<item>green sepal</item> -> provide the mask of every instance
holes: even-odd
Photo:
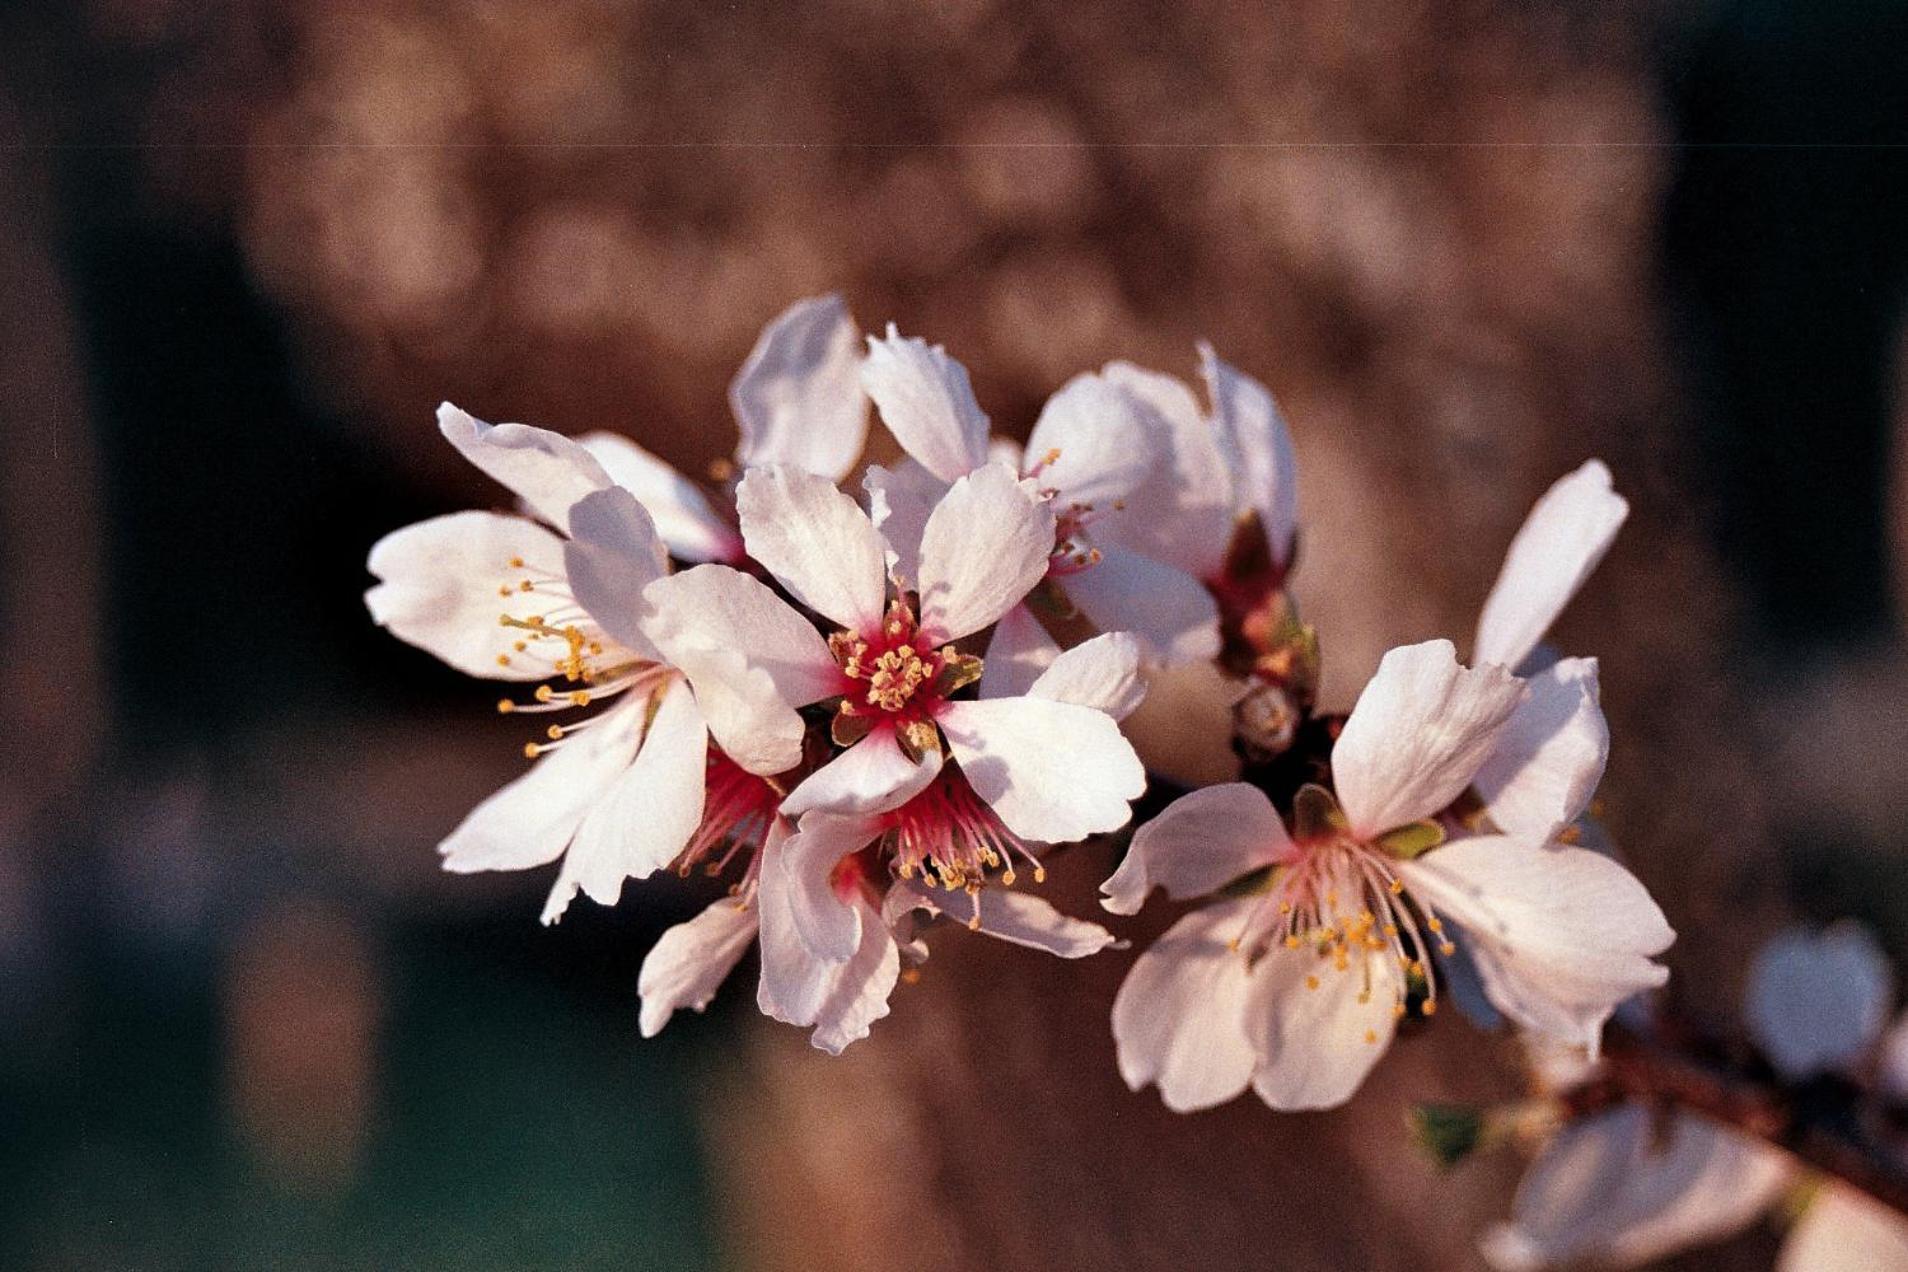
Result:
[[[1413,1142],[1441,1168],[1448,1169],[1464,1159],[1479,1147],[1485,1136],[1486,1118],[1481,1110],[1465,1105],[1425,1103],[1413,1106],[1406,1117]]]
[[[1278,866],[1269,866],[1251,872],[1223,886],[1215,895],[1223,898],[1232,899],[1262,895],[1272,892],[1278,885],[1282,868]]]
[[[1412,860],[1443,843],[1446,837],[1443,828],[1436,822],[1426,820],[1411,823],[1388,831],[1377,838],[1376,845],[1389,855],[1400,860]]]
[[[1349,824],[1332,793],[1319,785],[1308,783],[1300,787],[1294,800],[1293,810],[1295,837],[1301,842],[1323,839],[1347,832]]]

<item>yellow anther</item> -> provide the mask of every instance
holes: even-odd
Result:
[[[1305,985],[1308,990],[1317,990],[1320,984],[1319,978],[1315,975],[1307,975],[1305,979]]]
[[[501,714],[508,714],[515,710],[517,705],[515,702],[509,699],[500,699],[497,703],[496,709]]]
[[[536,743],[532,742],[525,744],[523,751],[525,758],[534,759],[538,757],[542,748]]]
[[[1426,999],[1422,1004],[1420,1010],[1422,1015],[1427,1017],[1434,1016],[1437,1010],[1437,1001],[1434,999]]]
[[[528,647],[527,642],[522,640],[518,640],[513,643],[513,648],[518,652],[526,652]]]
[[[554,698],[554,690],[548,685],[538,685],[533,695],[539,703],[551,703]]]
[[[1367,1045],[1372,1045],[1376,1044],[1378,1040],[1378,1036],[1375,1030],[1367,1029],[1364,1039]]]
[[[532,581],[528,579],[524,579],[519,583],[518,588],[519,592],[524,593],[530,593],[535,589]]]
[[[1454,944],[1448,941],[1440,943],[1439,952],[1447,957],[1455,954],[1456,948]]]
[[[1048,450],[1043,456],[1040,462],[1042,466],[1050,465],[1057,462],[1061,456],[1061,450],[1057,446]]]
[[[1289,949],[1298,949],[1302,943],[1300,938],[1296,935],[1288,935],[1284,940],[1284,945]]]
[[[1389,886],[1390,892],[1394,895],[1400,895],[1405,891],[1405,886],[1402,879],[1393,879]]]
[[[1036,865],[1034,871],[1034,883],[1039,884],[1044,883],[1046,879],[1046,873],[1043,866]]]
[[[1442,921],[1436,917],[1430,917],[1427,921],[1427,926],[1430,931],[1434,933],[1442,932],[1443,928]]]
[[[506,667],[510,665],[510,659],[508,655],[499,653],[496,660],[498,665]]]
[[[509,568],[514,569],[522,569],[525,565],[524,559],[520,556],[513,556],[508,563]]]
[[[571,705],[579,707],[590,705],[591,697],[588,691],[576,690],[568,694]]]
[[[513,594],[513,589],[507,584],[499,586],[499,596],[507,598]],[[506,626],[508,621],[506,615]]]

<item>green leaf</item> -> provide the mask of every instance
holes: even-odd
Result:
[[[1412,860],[1444,842],[1446,833],[1438,823],[1429,820],[1410,823],[1386,832],[1376,840],[1376,844],[1389,855],[1400,860]]]
[[[1408,1125],[1413,1142],[1442,1168],[1449,1169],[1477,1149],[1484,1137],[1486,1119],[1482,1111],[1465,1105],[1427,1103],[1414,1106],[1408,1113]]]
[[[1326,838],[1343,833],[1348,829],[1348,822],[1331,792],[1315,784],[1307,783],[1300,788],[1294,800],[1294,825],[1297,839],[1302,842]]]

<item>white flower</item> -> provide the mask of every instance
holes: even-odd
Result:
[[[867,401],[860,387],[860,337],[841,297],[829,295],[798,301],[767,325],[730,387],[729,400],[741,432],[734,460],[737,468],[785,463],[837,481],[849,472],[864,446],[868,426]],[[687,562],[741,562],[744,550],[733,523],[714,509],[700,487],[658,457],[619,434],[595,431],[576,440],[597,459],[608,479],[630,490],[650,513],[672,555]]]
[[[1273,1108],[1329,1107],[1348,1098],[1378,1058],[1415,992],[1428,1014],[1438,999],[1432,952],[1452,952],[1446,920],[1460,929],[1492,1003],[1524,1026],[1594,1051],[1603,1022],[1624,997],[1662,983],[1666,972],[1650,960],[1674,939],[1658,908],[1635,878],[1601,854],[1506,834],[1477,834],[1445,842],[1437,818],[1467,789],[1501,742],[1527,691],[1501,667],[1461,668],[1448,641],[1391,650],[1348,719],[1332,753],[1337,803],[1316,787],[1300,793],[1296,841],[1262,792],[1241,784],[1218,785],[1182,798],[1137,833],[1126,859],[1103,887],[1109,911],[1133,913],[1155,885],[1176,897],[1228,894],[1184,918],[1137,961],[1114,1005],[1113,1026],[1123,1075],[1133,1089],[1156,1082],[1168,1106],[1183,1110],[1224,1102],[1251,1084]],[[1552,812],[1565,823],[1582,809],[1559,804]],[[1582,783],[1564,783],[1568,798],[1588,798]]]
[[[1148,479],[1161,457],[1163,427],[1143,403],[1107,377],[1082,373],[1050,397],[1036,422],[1018,470],[1055,506],[1055,526],[1044,574],[1101,631],[1129,631],[1148,643],[1154,655],[1174,664],[1209,659],[1219,651],[1218,611],[1199,579],[1108,537],[1113,524],[1126,519],[1125,498]],[[974,397],[966,371],[940,347],[900,336],[891,325],[886,339],[871,338],[861,377],[885,424],[911,458],[893,469],[870,468],[866,482],[876,523],[887,537],[900,578],[915,580],[923,566],[918,556],[928,514],[952,482],[990,463],[989,423]]]
[[[564,859],[542,919],[555,922],[579,890],[605,905],[617,901],[624,878],[641,878],[673,863],[685,869],[737,834],[761,833],[775,793],[761,778],[798,760],[800,735],[779,751],[757,744],[770,731],[754,717],[782,706],[762,699],[708,713],[644,630],[652,616],[642,595],[667,569],[667,556],[647,512],[627,491],[613,486],[588,451],[561,435],[513,423],[492,427],[446,403],[439,411],[440,429],[474,464],[517,494],[535,518],[464,511],[394,531],[372,548],[368,568],[380,581],[365,597],[373,619],[403,639],[474,676],[521,683],[541,682],[528,703],[505,698],[498,709],[513,714],[545,714],[598,706],[604,710],[580,722],[552,725],[525,749],[538,763],[481,804],[439,845],[446,869],[458,872],[525,869]],[[710,747],[710,729],[735,751]]]
[[[1773,1208],[1805,1178],[1802,1165],[1778,1147],[1688,1112],[1658,1117],[1640,1104],[1622,1104],[1563,1127],[1529,1168],[1513,1200],[1511,1220],[1487,1232],[1481,1247],[1487,1261],[1502,1272],[1581,1266],[1628,1268],[1736,1234]],[[1897,1089],[1888,1064],[1908,1039],[1908,1020],[1883,1031],[1894,979],[1871,935],[1854,924],[1842,922],[1818,934],[1793,928],[1767,942],[1753,965],[1744,1005],[1757,1044],[1787,1081],[1797,1082],[1857,1063],[1880,1051],[1879,1087],[1886,1093]],[[1776,1263],[1785,1272],[1908,1269],[1908,1220],[1833,1179],[1814,1188]]]

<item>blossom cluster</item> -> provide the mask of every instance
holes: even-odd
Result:
[[[864,337],[837,297],[798,302],[768,326],[730,389],[741,441],[720,489],[689,479],[623,437],[487,424],[446,403],[438,422],[448,442],[518,499],[518,513],[462,512],[396,530],[371,552],[375,621],[462,671],[517,686],[498,710],[539,719],[527,772],[477,807],[439,846],[449,871],[519,870],[559,863],[543,921],[664,870],[722,877],[724,894],[659,940],[640,972],[641,1031],[653,1036],[678,1009],[704,1009],[751,946],[760,947],[757,1005],[833,1053],[866,1036],[937,920],[1070,959],[1121,944],[1103,924],[1061,912],[1033,890],[1054,847],[1121,832],[1149,781],[1186,791],[1137,829],[1101,890],[1109,915],[1133,915],[1156,888],[1191,907],[1136,959],[1110,1010],[1119,1072],[1178,1111],[1208,1107],[1252,1090],[1274,1109],[1328,1108],[1351,1097],[1404,1020],[1468,998],[1593,1062],[1605,1021],[1626,998],[1662,984],[1671,930],[1643,886],[1605,848],[1587,813],[1609,750],[1594,659],[1556,656],[1541,641],[1622,526],[1628,507],[1596,460],[1561,479],[1531,511],[1481,612],[1467,666],[1447,639],[1392,649],[1346,716],[1318,710],[1319,643],[1287,590],[1298,560],[1298,475],[1286,424],[1266,387],[1200,346],[1204,398],[1181,379],[1118,362],[1072,378],[1044,404],[1024,447],[995,435],[961,365],[940,348],[896,332]],[[873,412],[903,458],[859,470]]]

